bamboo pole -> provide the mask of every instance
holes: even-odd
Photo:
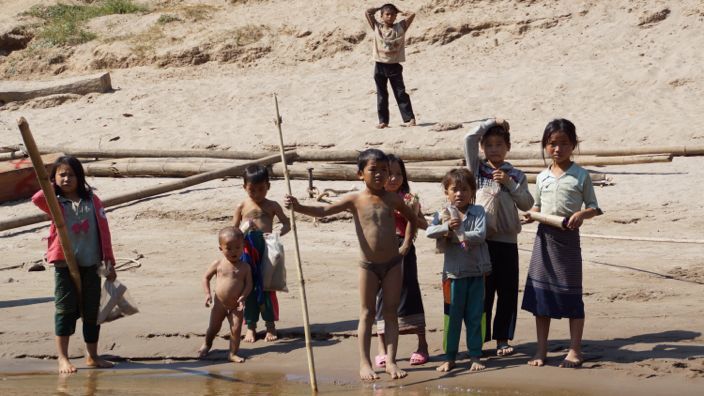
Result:
[[[109,150],[63,147],[43,147],[39,149],[42,154],[53,152],[61,152],[81,158],[126,158],[130,157],[151,158],[169,157],[180,158],[188,157],[233,159],[248,160],[260,158],[272,153],[270,151],[256,152],[239,151],[197,150],[157,150],[135,149],[113,149]],[[580,158],[593,156],[606,157],[629,157],[645,155],[657,155],[690,156],[704,155],[704,146],[655,146],[621,149],[575,149],[575,158],[578,163],[588,165]],[[395,154],[407,162],[422,161],[456,161],[465,158],[462,148],[446,149],[404,149],[384,148],[385,152]],[[297,150],[299,160],[306,161],[356,162],[359,151],[355,150],[338,150],[323,149],[319,150]],[[507,155],[507,160],[513,163],[519,160],[543,160],[540,149],[534,150],[522,150],[510,151]],[[7,159],[16,158],[20,153],[10,152],[0,154],[0,159]],[[5,146],[8,150],[19,151],[19,146],[15,145]]]
[[[294,239],[298,277],[301,292],[301,303],[304,326],[304,331],[306,348],[311,388],[313,392],[318,392],[314,363],[314,359],[312,351],[308,310],[303,273],[300,256],[300,252],[295,217],[295,212],[292,206],[290,210],[291,228],[293,233]],[[277,95],[274,93],[273,98],[275,103],[276,115],[275,121],[278,131],[280,152],[284,176],[286,183],[288,194],[292,196],[292,191],[290,181],[288,175],[284,149],[283,135],[281,125],[282,120],[279,111]]]
[[[287,170],[289,178],[300,180],[307,180],[309,177],[308,169],[312,167],[312,176],[314,180],[337,180],[358,181],[356,166],[343,164],[291,164]],[[409,181],[418,182],[440,182],[447,171],[453,167],[441,168],[406,168]],[[609,177],[605,174],[601,173],[589,173],[594,182],[608,181]],[[272,175],[275,177],[284,177],[282,166],[276,163],[272,168]],[[528,183],[535,183],[537,173],[526,174]]]
[[[38,181],[43,192],[57,232],[59,237],[61,248],[77,293],[77,297],[79,308],[82,313],[82,289],[80,273],[67,231],[62,211],[55,192],[30,129],[28,123],[24,117],[20,117],[17,122],[25,145],[30,156]]]
[[[239,177],[246,167],[255,164],[259,164],[267,166],[272,164],[281,160],[280,154],[275,154],[257,160],[249,161],[244,163],[190,176],[176,181],[166,183],[153,187],[118,195],[104,199],[103,203],[105,207],[114,206],[131,201],[149,197],[171,191],[185,188],[219,178],[226,177]],[[0,222],[0,231],[11,229],[37,223],[48,220],[48,216],[42,214],[22,217]],[[295,158],[296,153],[292,151],[286,153],[286,158],[290,160]]]
[[[74,148],[62,146],[56,146],[54,147],[46,146],[40,148],[40,152],[44,154],[52,152],[60,152],[77,157],[84,158],[163,158],[171,157],[174,158],[210,158],[252,160],[258,159],[275,153],[268,151],[259,152],[245,151],[213,150],[169,150],[147,149],[113,149],[107,150],[83,148]],[[19,151],[19,146],[5,146],[15,151]]]

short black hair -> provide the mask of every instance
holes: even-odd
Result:
[[[453,184],[467,185],[473,192],[470,202],[474,205],[475,201],[477,188],[476,180],[474,175],[469,169],[465,168],[456,168],[447,172],[444,176],[441,182],[445,191]]]
[[[511,145],[510,140],[510,132],[500,125],[493,125],[488,129],[480,139],[480,145],[483,145],[486,139],[490,136],[497,136],[503,139],[509,149]]]
[[[389,3],[385,3],[387,4],[382,5],[379,9],[381,13],[385,12],[385,11],[393,14],[397,14],[399,13],[399,9],[393,4]]]
[[[541,142],[543,148],[545,148],[552,134],[559,132],[565,133],[572,144],[574,149],[578,144],[578,140],[576,132],[576,128],[574,124],[570,121],[566,119],[562,118],[552,120],[546,125],[543,136]]]
[[[378,149],[371,148],[363,151],[358,155],[357,163],[358,167],[358,171],[362,172],[366,166],[369,161],[374,160],[378,162],[389,162],[388,156],[382,151]]]
[[[252,184],[264,183],[269,183],[269,176],[267,168],[261,165],[256,164],[248,166],[245,170],[243,177],[245,185]]]

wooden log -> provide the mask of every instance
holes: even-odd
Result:
[[[34,171],[31,159],[26,157],[0,163],[0,202],[16,200],[30,197],[41,188]],[[64,154],[60,153],[53,153],[40,156],[43,164],[45,164],[45,171],[48,172],[54,161]]]
[[[63,152],[67,155],[71,155],[81,158],[166,158],[217,158],[222,159],[253,160],[274,154],[276,152],[268,151],[255,152],[249,151],[200,150],[161,150],[139,149],[115,149],[107,150],[83,148],[74,148],[61,146],[53,147],[40,147],[40,152],[44,153],[53,152]],[[10,148],[15,148],[18,146],[6,146]]]
[[[289,177],[293,179],[308,180],[308,169],[313,167],[312,174],[314,180],[342,180],[355,181],[360,180],[357,174],[357,167],[353,165],[337,164],[302,164],[296,163],[288,167]],[[431,168],[411,169],[407,168],[407,174],[409,181],[418,182],[440,182],[445,174],[451,168],[445,168],[437,169]],[[277,177],[283,177],[283,168],[278,164],[272,165],[272,176]],[[607,181],[609,176],[599,173],[590,173],[592,181]],[[536,174],[526,174],[529,183],[535,183]]]
[[[94,92],[104,93],[112,90],[111,83],[110,74],[106,72],[87,76],[74,77],[60,80],[36,82],[16,81],[0,81],[0,102],[5,103],[15,101],[22,101],[44,96],[59,94],[77,94],[82,95]]]
[[[219,178],[226,177],[240,176],[246,167],[255,164],[259,164],[267,166],[278,162],[281,158],[279,154],[275,154],[263,158],[236,165],[198,174],[175,181],[162,184],[157,186],[102,199],[104,206],[108,207],[176,190],[185,188]],[[43,221],[48,220],[48,216],[44,215],[32,215],[8,220],[0,222],[0,231],[11,229],[37,223]],[[292,151],[287,153],[287,158],[290,160],[294,159],[296,154]]]
[[[165,150],[119,149],[107,150],[67,147],[40,147],[40,153],[61,152],[81,158],[164,158],[168,157],[179,158],[214,158],[248,160],[260,158],[273,153],[269,151],[252,152],[248,151],[189,150]],[[704,155],[704,146],[673,146],[675,147],[635,148],[617,151],[613,150],[579,150],[575,152],[575,157],[578,163],[582,163],[579,159],[586,158],[596,161],[595,156],[626,156],[635,160],[634,155],[672,155],[676,156],[685,155]],[[445,161],[452,163],[465,159],[461,148],[455,149],[386,149],[386,153],[393,153],[407,162],[414,162],[421,161],[426,162]],[[303,161],[314,161],[355,163],[359,152],[355,150],[305,150],[298,152],[298,160]],[[520,164],[519,160],[539,160],[542,167],[542,156],[540,150],[510,151],[507,156],[507,160],[516,164]],[[631,163],[625,159],[620,162],[613,160],[620,164]],[[19,146],[5,146],[16,150]],[[656,162],[663,161],[659,157]],[[593,165],[600,165],[594,161]]]

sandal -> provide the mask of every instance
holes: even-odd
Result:
[[[506,356],[510,355],[514,353],[514,348],[510,345],[507,342],[506,344],[502,344],[497,346],[496,353],[497,356]]]
[[[415,352],[411,354],[409,361],[410,361],[410,365],[422,365],[428,362],[429,358],[429,356],[427,353]]]
[[[386,355],[380,355],[382,354],[375,356],[375,365],[380,368],[385,368],[386,364]]]

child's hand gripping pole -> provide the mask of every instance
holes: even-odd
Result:
[[[63,215],[57,199],[56,194],[40,155],[27,121],[24,117],[20,117],[17,122],[27,151],[31,159],[32,164],[39,183],[43,192],[49,208],[51,217],[53,221],[59,237],[60,243],[69,271],[71,277],[76,288],[79,306],[82,313],[81,289],[82,289],[80,274],[66,228]]]
[[[314,361],[312,351],[310,330],[306,296],[300,254],[294,208],[295,204],[290,204],[290,215],[291,229],[294,239],[298,277],[300,288],[304,326],[304,331],[309,370],[310,382],[313,392],[318,392],[315,372]],[[274,121],[278,129],[279,141],[279,145],[284,174],[288,195],[292,197],[292,193],[288,171],[281,126],[282,119],[280,115],[277,96],[275,93],[273,96],[275,102],[276,116]]]

